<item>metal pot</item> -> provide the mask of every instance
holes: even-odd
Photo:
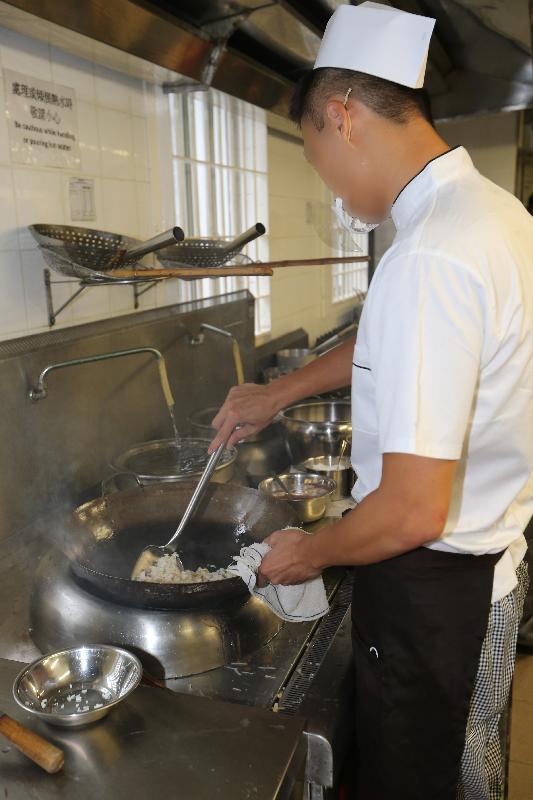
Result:
[[[284,409],[279,416],[285,432],[287,445],[292,464],[298,464],[312,457],[326,455],[338,456],[343,440],[351,442],[352,433],[351,418],[351,405],[350,401],[337,400],[333,401],[322,401],[301,403]]]
[[[258,433],[236,444],[237,464],[245,473],[250,484],[255,487],[263,480],[274,473],[279,473],[287,469],[290,463],[290,458],[286,448],[284,432],[280,421],[276,418],[272,423]],[[203,436],[212,438],[214,430],[211,426],[211,422],[218,412],[218,408],[210,407],[194,413],[190,418],[191,425],[194,431]]]
[[[207,449],[211,440],[207,438],[181,437],[178,441],[174,439],[166,439],[154,440],[134,445],[117,457],[111,466],[120,473],[128,473],[136,476],[140,484],[179,482],[200,476],[207,461]],[[227,483],[233,476],[237,454],[234,448],[230,448],[222,457],[221,461],[215,470],[212,480],[218,483]],[[180,449],[180,442],[186,450]]]
[[[355,481],[355,475],[349,456],[333,456],[332,455],[309,458],[301,464],[297,465],[296,469],[310,473],[317,474],[333,479],[336,484],[336,489],[331,499],[336,500],[349,496]]]

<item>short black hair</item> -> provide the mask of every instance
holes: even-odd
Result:
[[[360,72],[346,69],[324,67],[306,70],[299,79],[295,87],[290,105],[289,113],[290,119],[300,125],[305,117],[310,118],[318,130],[322,130],[324,126],[323,109],[326,102],[335,95],[345,96],[347,91],[351,88],[350,97],[357,99],[377,114],[397,124],[405,124],[414,116],[420,116],[433,125],[431,106],[428,94],[425,89],[414,89],[380,78]]]

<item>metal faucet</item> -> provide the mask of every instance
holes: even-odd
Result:
[[[44,368],[40,374],[38,380],[37,385],[29,389],[29,396],[31,400],[36,401],[46,398],[48,393],[46,381],[48,375],[54,370],[128,356],[137,354],[148,353],[152,355],[158,360],[161,383],[164,395],[168,406],[174,406],[174,400],[170,388],[164,357],[160,351],[151,347],[140,347],[131,349],[110,352],[71,360],[49,365]]]
[[[232,351],[237,381],[239,385],[244,383],[244,375],[240,348],[238,340],[233,333],[225,329],[217,327],[207,323],[201,323],[200,327],[200,331],[205,330],[232,339]],[[204,343],[204,335],[201,333],[189,337],[189,344],[192,346],[197,346]]]

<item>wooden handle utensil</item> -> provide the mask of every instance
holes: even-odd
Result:
[[[274,261],[260,262],[262,266],[272,269],[301,266],[317,266],[335,264],[344,264],[356,262],[369,262],[369,256],[357,256],[331,256],[320,258],[292,259]]]
[[[228,276],[251,276],[258,275],[269,276],[273,275],[273,269],[297,266],[325,265],[358,262],[369,262],[369,256],[330,256],[332,257],[284,260],[254,263],[242,266],[229,266],[213,268],[191,267],[141,270],[122,268],[112,270],[109,274],[114,278],[133,278],[137,277],[158,279],[163,278],[216,278]]]
[[[44,770],[51,774],[58,772],[62,769],[64,762],[64,754],[60,749],[39,735],[19,723],[7,715],[0,712],[0,733],[25,755]]]
[[[272,276],[272,270],[268,265],[258,264],[251,264],[253,265],[241,266],[212,268],[186,267],[182,268],[152,269],[140,270],[124,268],[115,269],[109,272],[109,275],[114,278],[143,278],[147,279],[172,278],[216,278],[228,276],[246,276],[261,275]]]

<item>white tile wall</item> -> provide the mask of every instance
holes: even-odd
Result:
[[[99,105],[113,108],[126,113],[130,113],[131,109],[130,102],[130,87],[131,83],[134,79],[129,78],[105,67],[96,64],[94,69],[96,88],[96,98]]]
[[[151,200],[151,185],[148,181],[144,182],[136,181],[136,195],[138,234],[141,239],[149,239],[156,231],[156,223],[153,212],[153,204]],[[168,227],[160,223],[162,229]]]
[[[0,46],[1,60],[3,69],[8,69],[16,71],[44,80],[52,80],[52,71],[49,45],[44,42],[34,40],[4,28],[0,28]]]
[[[0,115],[0,163],[5,164],[10,164],[10,154],[8,136],[7,120],[4,112],[5,106],[5,102],[4,83],[2,79],[0,79],[0,108],[2,112]],[[0,46],[0,53],[1,51],[1,44]]]
[[[91,176],[100,175],[102,170],[102,159],[100,139],[98,125],[97,106],[91,103],[80,101],[78,103],[78,130],[81,164],[81,171],[84,175]]]
[[[45,265],[27,226],[37,222],[83,225],[126,234],[145,239],[167,226],[160,222],[162,201],[158,173],[164,166],[164,159],[153,169],[155,145],[148,140],[158,130],[158,121],[154,122],[155,88],[142,82],[28,37],[0,28],[0,70],[9,69],[73,88],[77,98],[80,166],[75,170],[20,165],[11,161],[5,110],[3,79],[0,75],[0,340],[48,329],[43,273]],[[86,290],[56,321],[59,327],[133,311],[133,291],[131,287],[99,287]],[[85,177],[94,179],[96,220],[84,223],[71,221],[68,180],[72,177]],[[141,297],[140,306],[144,308],[177,300],[177,289],[169,296],[159,288]],[[56,283],[53,288],[54,303],[57,308],[79,287],[74,284]],[[61,276],[52,274],[52,279],[61,280]],[[117,54],[117,65],[123,54]]]
[[[13,186],[13,177],[10,168],[6,166],[0,166],[0,250],[5,251],[16,250],[18,247],[17,221],[15,209],[15,198]]]
[[[1,300],[0,321],[1,328],[5,333],[14,335],[24,332],[27,327],[26,309],[21,261],[19,252],[14,251],[0,252],[0,296]]]
[[[133,141],[133,148],[134,176],[136,180],[145,182],[149,180],[149,159],[148,152],[147,129],[146,121],[144,117],[134,116],[132,119]]]
[[[52,76],[52,80],[58,84],[68,86],[75,89],[78,102],[96,104],[96,93],[94,71],[92,63],[57,48],[51,47],[50,52]]]
[[[102,160],[102,173],[110,178],[116,178],[124,180],[135,180],[135,166],[133,144],[133,128],[131,115],[117,110],[105,108],[99,108],[97,114],[99,138]]]
[[[136,188],[132,181],[128,181],[108,178],[102,178],[102,199],[103,217],[108,230],[137,237],[139,232],[137,209],[137,203]]]
[[[15,204],[18,225],[20,249],[33,249],[36,245],[34,240],[27,228],[28,225],[35,223],[47,223],[64,224],[66,221],[63,192],[63,178],[62,171],[41,169],[33,167],[15,166],[12,170],[14,184]]]

